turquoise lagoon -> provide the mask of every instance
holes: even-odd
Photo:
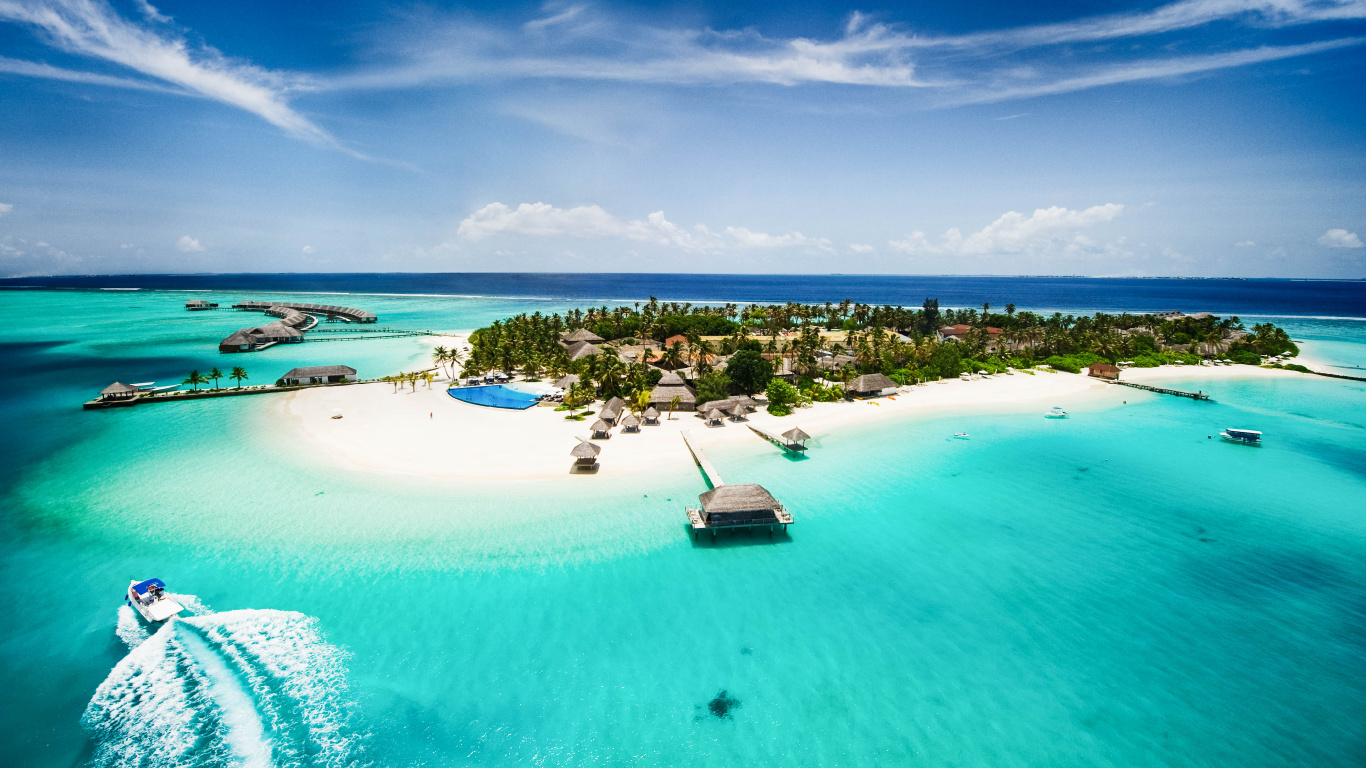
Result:
[[[1216,398],[1204,404],[1127,390],[983,413],[947,412],[818,436],[807,460],[789,460],[759,440],[712,456],[727,479],[763,482],[799,516],[789,536],[743,535],[694,544],[680,512],[706,486],[680,447],[678,467],[651,477],[476,485],[341,470],[295,439],[265,396],[83,413],[78,404],[111,380],[179,380],[189,368],[244,364],[259,384],[298,364],[348,362],[370,376],[419,367],[426,348],[416,339],[304,345],[220,358],[213,344],[251,315],[183,312],[184,293],[4,292],[1,307],[7,449],[0,470],[0,560],[13,600],[0,634],[0,761],[7,765],[522,765],[1351,766],[1366,758],[1366,384],[1315,378],[1191,383]],[[554,302],[347,296],[396,328],[465,329],[522,309],[555,311]],[[194,600],[195,617],[147,640],[119,609],[128,578],[156,575]],[[1362,358],[1359,321],[1302,321],[1293,334],[1321,340],[1343,366]],[[1263,429],[1268,444],[1258,449],[1208,439],[1225,425]],[[1074,414],[1064,422],[1040,416],[1056,403]]]

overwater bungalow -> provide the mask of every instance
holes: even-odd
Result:
[[[131,400],[139,394],[140,390],[136,387],[118,382],[114,382],[101,391],[99,397],[100,401],[120,401]]]
[[[610,439],[610,433],[611,425],[602,419],[598,419],[591,427],[592,435],[592,439]]]
[[[878,397],[896,389],[898,385],[885,375],[880,373],[862,375],[845,385],[846,394],[857,397]]]
[[[601,450],[600,446],[580,439],[579,443],[571,450],[571,455],[574,459],[573,471],[583,472],[596,470],[598,465],[597,458]]]
[[[651,392],[648,405],[662,411],[670,409],[673,399],[677,397],[679,402],[674,410],[687,411],[692,411],[696,409],[697,403],[696,393],[681,376],[674,372],[665,373]]]
[[[185,308],[190,311],[199,311],[215,309],[220,305],[201,299],[194,299],[185,303]]]
[[[247,301],[232,305],[233,309],[245,311],[259,311],[277,314],[271,310],[277,308],[291,309],[303,313],[327,316],[329,320],[338,319],[349,322],[367,324],[376,323],[378,319],[376,315],[367,311],[353,308],[335,305],[324,305],[308,303],[291,303],[256,301]]]
[[[281,377],[277,384],[284,386],[292,386],[307,384],[337,383],[356,380],[357,374],[356,369],[342,365],[299,367],[290,370]]]
[[[660,412],[652,406],[646,409],[642,414],[644,425],[659,426]]]
[[[797,450],[805,450],[805,441],[809,440],[810,436],[799,428],[795,427],[780,436],[787,441],[787,447]]]
[[[626,414],[619,422],[624,432],[639,433],[641,425],[641,420],[633,414]]]
[[[282,322],[276,322],[262,326],[240,329],[219,342],[219,351],[223,353],[235,353],[252,351],[277,343],[298,343],[304,340],[303,332]]]
[[[711,530],[714,536],[718,529],[768,527],[771,532],[781,525],[784,531],[793,521],[791,515],[768,491],[758,484],[723,484],[700,495],[698,508],[688,508],[687,512],[694,536],[700,531]]]

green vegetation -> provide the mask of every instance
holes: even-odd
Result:
[[[791,384],[781,379],[773,379],[768,382],[765,394],[768,401],[767,412],[775,416],[785,416],[790,414],[801,398],[796,388]]]
[[[208,383],[209,378],[204,376],[197,370],[193,370],[181,384],[192,384],[195,392],[197,390],[198,385]]]
[[[236,381],[237,381],[237,389],[241,389],[241,382],[249,378],[245,369],[241,367],[233,367],[227,377]]]
[[[589,399],[620,396],[637,406],[666,370],[692,367],[701,402],[738,393],[753,394],[767,390],[775,370],[790,370],[797,376],[796,396],[819,401],[843,396],[834,382],[848,381],[863,373],[880,372],[906,384],[984,370],[993,373],[1045,364],[1058,371],[1079,372],[1096,361],[1130,361],[1139,368],[1218,357],[1248,364],[1260,363],[1261,355],[1296,354],[1298,350],[1283,330],[1269,323],[1246,330],[1237,317],[1193,316],[1166,318],[1143,314],[1041,315],[1006,304],[1003,314],[990,308],[941,309],[937,299],[926,299],[921,307],[877,306],[854,303],[698,306],[652,300],[630,306],[576,309],[563,314],[521,314],[476,330],[462,371],[470,375],[499,370],[532,378],[578,373]],[[604,339],[597,352],[572,361],[562,335],[583,328]],[[433,359],[454,371],[457,360],[439,353]],[[719,375],[713,368],[723,360],[726,366]],[[960,326],[945,335],[941,328]]]

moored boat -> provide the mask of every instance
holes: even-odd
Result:
[[[970,437],[969,433],[963,432],[956,432],[954,435],[955,438],[962,439],[967,439]]]
[[[1226,430],[1220,433],[1221,438],[1227,441],[1240,443],[1250,445],[1261,445],[1262,432],[1254,430],[1244,429],[1226,428]]]
[[[164,621],[184,610],[183,606],[165,594],[165,584],[159,579],[153,578],[142,581],[132,580],[126,594],[129,604],[145,619],[150,622]]]
[[[1052,409],[1044,414],[1046,418],[1063,419],[1068,418],[1068,413],[1059,406],[1054,406]]]

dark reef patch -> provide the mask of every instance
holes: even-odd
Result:
[[[709,712],[714,716],[721,719],[729,718],[732,710],[739,708],[741,702],[737,699],[730,697],[726,690],[721,690],[707,705]]]

